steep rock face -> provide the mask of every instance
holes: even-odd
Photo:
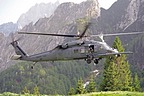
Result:
[[[119,0],[113,4],[108,10],[102,9],[101,10],[101,18],[102,22],[106,23],[107,24],[113,29],[121,31],[125,30],[125,29],[137,20],[138,16],[139,9],[140,5],[140,1],[138,0]]]
[[[83,2],[80,4],[75,4],[70,2],[68,3],[64,3],[58,6],[53,15],[48,18],[47,17],[39,19],[35,24],[31,23],[30,24],[25,26],[22,30],[29,31],[27,32],[34,31],[38,31],[48,33],[54,33],[69,34],[69,33],[73,34],[77,33],[76,26],[76,19],[86,17],[86,16],[90,18],[93,17],[93,18],[97,18],[99,15],[99,8],[98,1],[94,0],[89,0],[85,2]],[[23,38],[20,42],[20,45],[24,51],[30,55],[32,54],[50,50],[57,46],[59,44],[63,43],[64,38],[59,37],[43,36],[25,35],[19,35],[15,34],[15,39],[19,38],[19,37],[23,36]],[[0,63],[1,64],[0,66],[3,66],[4,64],[4,68],[3,69],[7,68],[11,62],[9,58],[10,57],[15,54],[13,49],[12,46],[5,48],[8,43],[9,44],[11,41],[9,38],[11,37],[9,36],[7,39],[6,37],[2,44],[2,48],[0,48],[0,49],[4,49],[4,51],[0,50],[1,55],[0,58],[2,58],[3,62]],[[5,43],[6,45],[4,45]]]
[[[143,25],[144,27],[144,9],[143,11],[144,5],[143,7],[144,1],[142,0],[137,0],[138,3],[139,1],[138,5],[139,3],[138,7],[139,5],[139,10],[137,11],[138,15],[137,13],[137,18],[133,24],[132,23],[129,27],[128,26],[126,30],[131,31],[143,31],[144,29]]]
[[[0,33],[2,33],[7,36],[11,33],[17,31],[18,29],[18,28],[17,24],[15,24],[11,22],[7,23],[5,23],[1,25],[0,26]]]
[[[19,27],[20,28],[25,27],[23,26],[27,25],[31,22],[35,23],[39,18],[47,17],[51,16],[59,4],[58,0],[57,2],[53,4],[51,3],[44,4],[46,3],[37,4],[29,9],[29,11],[21,15],[17,22]]]
[[[130,0],[129,4],[125,11],[126,14],[122,16],[121,21],[117,24],[116,28],[123,29],[124,30],[136,21],[138,17],[138,14],[140,6],[140,1],[138,0]]]

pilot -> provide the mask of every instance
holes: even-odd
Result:
[[[89,52],[94,52],[94,50],[92,46],[89,47]]]

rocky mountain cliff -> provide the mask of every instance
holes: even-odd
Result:
[[[101,11],[100,22],[102,25],[103,26],[110,27],[114,30],[119,31],[123,31],[132,24],[138,19],[138,13],[140,10],[139,11],[140,7],[140,0],[119,0],[113,4],[108,10],[106,10],[102,8]]]
[[[46,3],[48,4],[43,3],[37,4],[30,8],[29,11],[28,11],[20,16],[17,22],[17,23],[19,27],[20,28],[24,27],[24,26],[29,24],[31,22],[35,23],[36,22],[37,22],[39,18],[50,17],[53,13],[59,4],[60,4],[58,0],[57,2],[53,3]]]
[[[7,23],[5,23],[1,25],[0,26],[0,33],[2,33],[7,36],[11,33],[17,31],[18,29],[18,25],[11,22]]]

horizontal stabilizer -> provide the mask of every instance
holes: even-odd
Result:
[[[112,53],[100,54],[97,56],[106,56],[115,55],[128,54],[133,54],[133,52],[120,52],[118,53]]]

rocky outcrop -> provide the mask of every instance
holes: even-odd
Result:
[[[2,33],[6,36],[10,35],[9,34],[14,32],[18,30],[18,28],[17,24],[15,24],[11,22],[7,23],[5,23],[1,25],[0,26],[0,33]]]
[[[142,0],[137,0],[138,5],[137,3],[138,8],[136,9],[140,9],[136,12],[134,13],[137,13],[137,20],[136,18],[135,22],[132,23],[134,24],[132,24],[125,29],[128,31],[143,31],[144,29],[143,25],[144,27],[144,9],[143,11],[144,5],[143,7],[144,1]]]
[[[58,0],[57,2],[53,4],[54,3],[46,3],[48,4],[43,3],[37,4],[29,9],[29,11],[21,15],[18,20],[17,23],[19,27],[20,28],[24,27],[24,26],[29,24],[31,22],[35,23],[36,22],[37,22],[39,18],[50,17],[53,13],[59,4]]]
[[[100,16],[103,25],[104,23],[106,26],[106,24],[110,25],[107,27],[111,27],[114,30],[119,31],[123,31],[136,21],[138,17],[138,14],[140,6],[140,0],[119,0],[113,4],[108,10],[102,9],[101,10],[101,18]]]

